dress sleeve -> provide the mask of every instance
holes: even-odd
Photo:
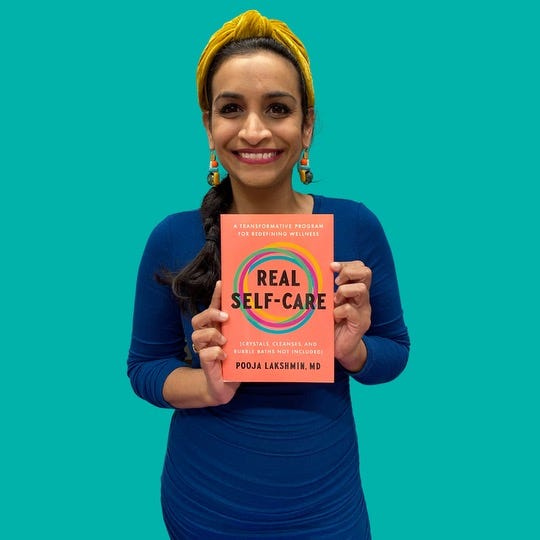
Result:
[[[360,224],[362,237],[368,239],[362,250],[361,259],[372,271],[372,283],[370,289],[370,299],[372,311],[371,325],[363,339],[367,349],[367,360],[362,370],[351,375],[356,380],[365,384],[375,384],[387,382],[397,377],[403,370],[407,364],[410,346],[408,331],[404,321],[394,261],[388,241],[380,222],[373,213],[361,206]]]
[[[159,407],[172,408],[163,397],[162,391],[165,380],[172,371],[179,367],[190,365],[186,362],[185,341],[181,313],[169,287],[159,284],[155,278],[155,273],[166,268],[171,270],[172,258],[170,254],[170,233],[166,218],[152,232],[147,242],[139,267],[136,286],[131,343],[128,358],[128,376],[135,393],[142,398]]]

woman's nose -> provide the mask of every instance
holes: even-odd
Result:
[[[239,137],[243,139],[251,145],[255,145],[266,138],[270,137],[271,133],[261,117],[256,112],[248,114],[242,127],[239,133]]]

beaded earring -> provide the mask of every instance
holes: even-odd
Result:
[[[297,167],[300,177],[301,182],[306,185],[310,184],[313,179],[313,174],[309,166],[309,157],[307,147],[303,151],[302,156],[297,165]]]
[[[219,185],[220,183],[219,165],[216,159],[215,152],[211,149],[210,155],[209,172],[207,176],[207,181],[210,186],[215,187]]]

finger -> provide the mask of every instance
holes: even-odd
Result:
[[[335,321],[338,323],[341,321],[346,320],[352,324],[359,323],[371,317],[371,306],[367,303],[361,306],[356,306],[349,303],[345,303],[335,307],[333,312]]]
[[[369,289],[365,283],[351,283],[342,285],[338,288],[334,296],[334,305],[340,305],[345,302],[352,303],[359,306],[369,300]]]
[[[205,349],[200,352],[200,359],[201,367],[205,367],[211,369],[215,364],[223,361],[227,356],[222,348],[215,346],[205,348]],[[221,367],[219,364],[219,368],[221,371]]]
[[[195,330],[192,334],[192,341],[195,352],[199,352],[203,349],[212,346],[221,346],[225,344],[227,340],[219,331],[219,330],[213,327],[203,328],[204,329]]]
[[[214,289],[209,307],[207,309],[196,315],[192,319],[192,325],[194,329],[200,329],[212,327],[227,320],[228,318],[228,314],[220,310],[221,302],[221,281],[217,281]]]
[[[209,308],[196,315],[192,319],[192,324],[193,328],[198,330],[206,328],[215,327],[216,325],[225,321],[228,319],[228,314],[219,310],[215,308]]]
[[[349,262],[336,264],[335,268],[339,268],[337,277],[336,278],[336,282],[338,285],[344,283],[354,281],[371,282],[371,271],[365,264],[360,261],[353,261]]]
[[[356,308],[349,304],[344,304],[334,309],[334,317],[335,323],[343,329],[345,328],[354,333],[362,335],[371,327],[371,310],[369,304],[361,308]]]
[[[338,273],[335,282],[338,286],[344,283],[353,282],[361,282],[366,283],[368,287],[370,287],[372,275],[371,269],[366,266],[362,261],[351,261],[349,262],[331,262],[331,268],[333,271]]]
[[[222,349],[218,347],[207,347],[199,353],[200,364],[207,377],[215,381],[218,381],[222,379],[222,363],[226,356],[226,355]]]
[[[222,284],[221,280],[218,280],[215,285],[211,300],[209,307],[211,308],[215,308],[219,310],[221,307],[221,294]]]

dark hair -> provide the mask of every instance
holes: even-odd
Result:
[[[205,243],[202,249],[192,261],[178,272],[173,272],[166,270],[155,276],[161,284],[170,285],[182,309],[189,312],[193,315],[209,305],[216,281],[220,279],[221,272],[220,251],[220,214],[225,213],[229,210],[233,202],[233,198],[230,178],[227,176],[219,185],[210,189],[203,199],[201,206],[201,214],[205,236]],[[271,38],[249,38],[231,42],[224,46],[215,56],[209,68],[205,88],[210,104],[212,95],[211,88],[212,80],[219,67],[230,57],[248,54],[254,51],[263,50],[274,52],[290,61],[294,66],[299,75],[303,120],[307,120],[308,112],[306,85],[298,62],[287,48]],[[211,122],[211,110],[209,112]]]
[[[220,214],[225,213],[230,207],[233,200],[230,179],[227,175],[219,185],[210,189],[204,197],[200,209],[205,237],[205,243],[194,259],[178,272],[165,270],[155,276],[158,282],[165,285],[170,285],[173,293],[178,300],[181,309],[193,315],[201,310],[201,307],[209,305],[216,281],[220,278],[221,271],[220,252]]]

